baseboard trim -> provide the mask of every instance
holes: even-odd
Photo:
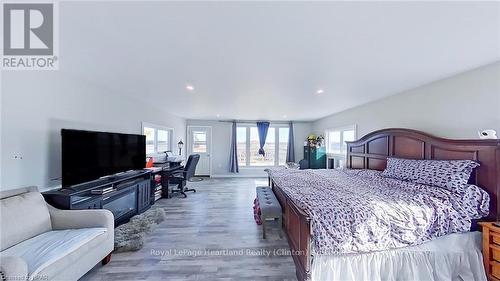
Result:
[[[212,175],[211,178],[267,178],[267,176],[261,175],[249,175],[233,174],[235,175],[230,174],[224,175],[225,174],[221,174],[217,175]]]

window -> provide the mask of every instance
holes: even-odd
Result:
[[[162,152],[166,151],[171,150],[170,143],[170,132],[167,130],[157,129],[157,135],[158,133],[157,142],[157,152]]]
[[[237,127],[237,144],[238,162],[241,167],[248,166],[252,167],[285,165],[286,161],[286,157],[288,142],[288,133],[289,127],[270,126],[266,138],[266,142],[264,146],[265,156],[258,154],[260,146],[258,131],[256,126],[242,124]]]
[[[329,153],[336,154],[342,154],[341,149],[341,131],[329,131],[327,135],[328,143],[327,150]]]
[[[347,152],[347,146],[346,141],[354,141],[356,138],[356,125],[339,128],[327,130],[325,134],[326,138],[326,144],[327,152],[332,155],[345,156]]]
[[[237,152],[238,162],[240,166],[246,166],[247,153],[247,149],[246,145],[247,141],[247,128],[245,127],[237,127]]]
[[[150,154],[155,152],[155,145],[156,133],[155,129],[154,129],[150,127],[144,127],[143,129],[143,133],[146,137],[146,154]]]
[[[193,131],[192,133],[193,141],[192,153],[206,153],[207,151],[207,132],[205,131]]]
[[[266,138],[266,142],[264,146],[265,156],[258,154],[260,146],[258,131],[257,127],[250,127],[250,166],[275,166],[275,128],[269,127]]]
[[[142,127],[143,133],[146,137],[146,154],[160,153],[171,150],[172,146],[173,129],[160,126],[148,123],[143,122]]]

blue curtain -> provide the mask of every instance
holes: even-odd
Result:
[[[293,128],[293,124],[291,121],[289,124],[289,129],[288,144],[287,149],[286,162],[295,162],[294,142],[294,135]]]
[[[268,122],[257,122],[257,126],[259,137],[260,148],[259,149],[259,154],[265,156],[265,152],[263,147],[264,147],[267,135],[268,130],[270,123]]]
[[[232,137],[231,141],[230,158],[230,165],[229,169],[231,173],[239,173],[239,169],[237,153],[237,126],[236,122],[232,122]]]

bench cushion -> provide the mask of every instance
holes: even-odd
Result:
[[[277,218],[282,216],[282,210],[280,204],[270,187],[256,187],[257,198],[258,199],[262,217],[275,217]]]

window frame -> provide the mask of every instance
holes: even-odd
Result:
[[[354,125],[349,125],[338,127],[331,128],[327,129],[324,131],[325,137],[325,143],[328,157],[333,158],[340,158],[345,160],[347,153],[347,151],[343,151],[344,149],[344,131],[348,131],[350,130],[354,131],[354,140],[357,140],[357,124],[352,124]],[[330,146],[329,139],[328,139],[331,132],[340,132],[340,153],[333,153],[329,151]]]
[[[189,153],[189,154],[196,153],[204,153],[211,154],[212,132],[212,127],[209,126],[188,126],[188,139],[187,143],[188,147],[186,148]],[[205,133],[205,150],[204,152],[200,151],[194,151],[194,149],[193,148],[196,142],[193,139],[195,133],[196,133],[199,132]],[[193,130],[193,127],[196,128],[201,128],[208,129],[204,131],[202,130]],[[210,135],[210,138],[206,137]]]
[[[275,132],[274,149],[275,147],[274,158],[274,165],[264,165],[260,166],[250,165],[251,160],[250,159],[250,128],[254,127],[257,128],[256,124],[248,123],[237,123],[237,128],[246,128],[245,152],[246,162],[243,166],[239,162],[239,167],[243,169],[253,169],[257,168],[276,167],[280,166],[279,161],[279,128],[289,128],[289,124],[271,124],[268,128],[274,128]],[[286,158],[285,161],[286,164]]]
[[[155,124],[153,123],[146,122],[142,122],[141,127],[142,134],[145,135],[144,133],[144,129],[149,128],[153,129],[155,133],[154,136],[153,144],[154,150],[152,153],[148,153],[145,155],[149,156],[156,155],[154,154],[164,153],[165,151],[158,151],[158,130],[167,131],[168,133],[168,137],[167,141],[168,141],[167,149],[166,151],[172,151],[174,130],[173,128]]]

